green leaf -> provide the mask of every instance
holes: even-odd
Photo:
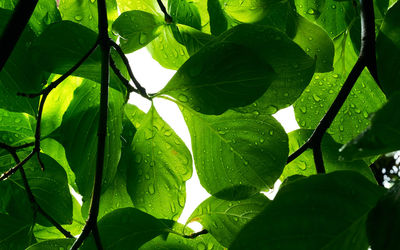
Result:
[[[159,94],[166,94],[171,96],[186,104],[197,111],[207,114],[221,114],[229,108],[244,106],[250,104],[263,94],[269,86],[275,77],[273,69],[255,54],[250,50],[242,46],[227,42],[220,42],[205,47],[198,52],[193,56],[183,65],[169,82],[166,87],[159,92]]]
[[[398,248],[398,236],[400,232],[400,217],[399,184],[398,182],[389,190],[386,193],[378,202],[375,207],[371,210],[368,216],[367,225],[367,231],[368,239],[372,249],[377,250],[390,249],[394,249]]]
[[[224,11],[228,15],[236,20],[240,22],[247,23],[254,23],[260,21],[269,15],[272,15],[271,11],[277,3],[272,0],[223,0],[220,1]]]
[[[309,56],[316,59],[316,72],[328,72],[333,70],[332,66],[334,57],[334,45],[332,41],[326,32],[321,28],[319,26],[312,23],[300,15],[295,15],[296,25],[296,34],[293,39]]]
[[[201,28],[201,18],[198,10],[196,6],[192,1],[186,0],[169,0],[168,3],[168,12],[171,16],[174,22],[187,25],[196,29],[200,30]]]
[[[26,248],[26,250],[45,250],[64,249],[69,249],[73,244],[75,240],[76,239],[56,239],[54,240],[50,240],[41,242],[30,246],[31,247]]]
[[[247,223],[259,213],[263,210],[265,206],[269,204],[269,200],[264,194],[257,194],[247,199],[236,201],[229,201],[223,200],[213,197],[211,197],[201,203],[191,215],[188,220],[188,224],[190,222],[197,221],[201,223],[215,238],[219,242],[224,246],[227,247],[232,243],[239,232],[243,227]]]
[[[94,82],[85,79],[74,92],[73,98],[64,115],[61,126],[51,134],[51,137],[57,140],[64,146],[68,163],[75,174],[79,192],[83,197],[84,201],[87,201],[91,194],[93,185],[96,161],[97,143],[98,138],[97,133],[99,114],[99,101],[100,85]],[[108,133],[106,140],[103,181],[103,191],[111,183],[116,173],[121,151],[121,143],[120,136],[122,129],[122,125],[123,105],[124,99],[120,92],[110,88],[109,93],[108,128]]]
[[[35,36],[34,32],[28,27],[27,27],[22,34],[9,58],[0,73],[0,108],[16,112],[24,112],[32,115],[36,115],[39,98],[30,98],[19,96],[17,96],[17,93],[24,93],[37,92],[41,90],[41,86],[42,80],[46,79],[47,75],[42,73],[35,64],[33,64],[26,58],[30,56],[28,48]],[[1,35],[11,15],[11,11],[0,9],[0,33]]]
[[[23,249],[30,243],[28,243],[31,237],[30,234],[30,228],[33,222],[19,220],[14,217],[4,214],[0,213],[0,243],[1,249]]]
[[[348,162],[339,160],[339,149],[343,146],[335,142],[329,134],[323,136],[323,140],[321,145],[324,161],[324,166],[327,173],[343,170],[348,170],[355,171],[362,175],[374,183],[376,183],[375,178],[368,164],[367,164],[362,160]],[[314,161],[312,149],[308,149],[298,157],[286,166],[280,178],[282,180],[283,180],[290,176],[297,175],[309,176],[317,173]],[[308,140],[313,131],[311,130],[300,129],[289,133],[289,154],[293,153]]]
[[[10,146],[19,146],[24,144],[29,143],[34,141],[34,134],[33,129],[31,126],[30,120],[33,120],[34,118],[28,114],[12,112],[2,109],[0,109],[0,142]]]
[[[98,227],[100,236],[104,249],[137,249],[146,242],[163,233],[167,232],[168,228],[159,220],[135,208],[123,208],[114,211],[104,216],[98,223]],[[95,249],[95,245],[92,235],[85,242],[81,249]]]
[[[30,17],[28,25],[33,30],[35,34],[39,34],[50,24],[56,22],[61,21],[60,11],[57,8],[56,1],[50,0],[42,0],[37,2],[35,9],[31,17]],[[0,4],[0,8],[8,9],[13,10],[16,5],[19,1],[17,0],[2,0]]]
[[[176,234],[170,233],[166,240],[164,235],[161,235],[147,242],[139,248],[142,250],[155,250],[153,249],[162,250],[169,250],[173,249],[186,250],[200,249],[199,250],[205,249],[212,250],[220,250],[224,249],[210,234],[206,234],[200,235],[193,239],[188,239]],[[183,225],[175,222],[171,229],[179,234],[189,235],[195,232],[191,229]]]
[[[173,24],[161,26],[160,35],[148,44],[147,47],[153,58],[160,63],[160,65],[166,68],[175,70],[179,68],[189,57],[188,53],[184,45],[180,44],[174,37],[172,29],[176,29],[176,26]]]
[[[248,249],[250,245],[252,249],[261,249],[266,246],[273,249],[368,249],[368,243],[365,228],[365,224],[368,214],[384,191],[357,173],[349,171],[341,171],[324,175],[317,175],[295,181],[283,187],[272,202],[256,217],[244,227],[229,249]]]
[[[397,2],[389,8],[386,15],[377,38],[376,46],[377,56],[377,64],[379,79],[382,86],[386,94],[389,96],[394,92],[399,90],[398,84],[398,80],[394,80],[400,78],[400,71],[398,70],[400,67],[400,63],[398,59],[400,56],[400,38],[399,36],[400,28],[398,24],[398,21],[400,17],[400,3]]]
[[[231,19],[227,18],[221,6],[221,4],[219,0],[208,0],[207,3],[207,8],[209,15],[209,21],[211,33],[214,35],[219,35],[228,29],[228,24],[229,26],[233,25],[227,22],[231,21]]]
[[[214,39],[214,36],[202,32],[189,26],[185,25],[177,24],[178,30],[179,28],[180,39],[176,40],[187,47],[186,48],[190,56],[191,56],[201,49],[206,44]]]
[[[191,135],[193,155],[197,172],[202,186],[211,194],[219,198],[232,200],[246,198],[260,191],[271,188],[280,175],[286,162],[288,151],[287,136],[280,124],[270,115],[244,114],[229,110],[219,116],[203,115],[185,107],[182,111]]]
[[[67,177],[62,167],[57,164],[53,159],[41,153],[40,157],[45,167],[45,171],[42,171],[36,157],[34,157],[24,165],[24,168],[28,182],[34,197],[37,202],[41,207],[47,213],[60,224],[68,224],[72,222],[72,201],[68,186]],[[0,186],[1,193],[8,193],[4,190],[11,189],[11,195],[10,200],[0,206],[1,207],[6,207],[6,211],[17,218],[25,218],[25,220],[32,217],[31,206],[28,199],[22,177],[20,173],[16,173],[7,180],[2,182]],[[9,164],[2,164],[0,168],[1,173],[15,165],[10,155],[3,155],[4,161],[8,158]],[[37,222],[43,225],[50,226],[50,222],[39,214],[38,215]],[[19,154],[21,160],[27,154]]]
[[[60,0],[59,5],[59,9],[61,13],[63,21],[71,21],[82,25],[87,27],[96,32],[98,32],[98,19],[97,0],[78,0],[80,1],[72,0]],[[109,27],[113,22],[118,16],[118,13],[116,0],[106,0],[107,16]],[[110,31],[111,38],[113,35]]]
[[[128,167],[128,179],[127,184],[128,192],[136,208],[143,210],[158,218],[177,219],[181,213],[185,204],[186,195],[185,190],[185,181],[191,177],[192,173],[192,161],[190,153],[181,139],[175,133],[168,124],[164,122],[153,106],[142,121],[136,133],[131,145],[132,155]]]
[[[391,96],[391,99],[379,110],[375,113],[371,120],[371,125],[361,134],[358,137],[346,144],[341,153],[346,159],[358,159],[363,157],[372,156],[395,151],[400,149],[400,135],[398,131],[400,124],[400,112],[399,108],[400,102],[400,93],[398,92]]]
[[[272,114],[276,112],[280,109],[291,105],[300,95],[309,82],[315,69],[315,62],[296,44],[283,33],[271,27],[257,25],[241,24],[231,29],[220,36],[216,42],[221,41],[231,42],[245,47],[251,50],[267,63],[272,67],[277,76],[263,96],[256,101],[251,105],[244,108],[236,109],[244,112],[253,112],[265,114]]]
[[[51,25],[35,40],[30,48],[30,52],[34,63],[43,70],[54,73],[63,74],[69,70],[73,66],[90,50],[97,40],[97,34],[93,31],[84,26],[68,21],[62,21]],[[101,55],[100,50],[98,47],[73,74],[75,76],[79,76],[100,83],[101,60]],[[110,75],[110,83],[112,87],[118,90],[120,89],[120,80],[111,70]]]
[[[294,105],[294,109],[297,122],[301,128],[312,129],[316,127],[331,105],[336,97],[358,57],[353,48],[350,38],[346,33],[338,37],[334,40],[335,48],[334,71],[326,73],[316,73],[311,82],[299,98]],[[370,113],[375,112],[387,100],[367,70],[365,69],[360,76],[339,112],[327,132],[331,134],[334,140],[342,144],[346,143],[352,139],[365,129],[370,123],[369,117]]]
[[[120,36],[120,45],[122,49],[125,53],[130,53],[135,51],[145,46],[159,35],[159,29],[163,22],[162,18],[143,11],[133,10],[121,14],[112,25],[113,31]]]

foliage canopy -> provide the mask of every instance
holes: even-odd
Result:
[[[1,0],[0,5],[0,199],[0,249],[244,249],[399,249],[397,238],[400,231],[399,183],[388,189],[381,187],[379,157],[400,149],[400,93],[400,3],[395,0],[221,0],[40,0],[33,1]],[[125,55],[143,47],[147,48],[154,59],[165,68],[178,71],[159,93],[148,93],[135,78]],[[191,134],[192,154],[176,133],[161,117],[154,106],[146,113],[126,101],[132,91],[151,101],[155,98],[165,98],[179,106]],[[212,196],[199,205],[186,222],[199,221],[205,229],[197,233],[177,222],[186,202],[185,182],[192,177],[194,164],[201,184]],[[292,104],[300,129],[287,134],[272,114]],[[283,182],[274,200],[270,200],[260,192],[272,189],[277,179]],[[82,206],[71,194],[72,188],[82,196]]]

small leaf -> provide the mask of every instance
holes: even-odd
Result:
[[[131,153],[128,164],[128,174],[127,189],[135,207],[145,211],[158,218],[177,219],[181,213],[185,204],[186,195],[185,190],[185,181],[191,177],[192,173],[192,161],[190,153],[181,139],[175,133],[169,125],[163,121],[153,106],[141,122],[140,126],[137,131],[131,145]]]
[[[383,194],[383,189],[372,183],[357,173],[349,171],[341,171],[323,175],[317,175],[295,181],[283,187],[272,202],[256,217],[244,227],[229,249],[262,249],[266,246],[272,249],[359,249],[368,249],[368,244],[365,226],[368,213]]]
[[[164,23],[162,18],[143,11],[135,10],[131,11],[122,13],[112,25],[113,31],[120,36],[120,45],[122,49],[125,53],[130,53],[135,51],[145,46],[154,39],[158,36],[159,31],[159,27]]]
[[[187,224],[193,221],[197,221],[203,225],[215,238],[219,242],[224,246],[227,247],[233,242],[236,236],[246,223],[252,219],[268,205],[270,201],[262,194],[257,194],[247,199],[236,201],[231,201],[223,200],[213,197],[211,197],[201,203],[191,215],[189,218]]]
[[[165,88],[158,93],[161,94],[167,94],[188,105],[192,108],[206,114],[221,114],[229,108],[247,105],[251,103],[263,94],[271,83],[275,78],[275,74],[272,68],[251,51],[245,47],[231,43],[222,42],[207,46],[202,49],[193,56],[183,65],[169,82]]]
[[[167,232],[168,228],[159,220],[135,208],[123,208],[114,211],[104,216],[98,223],[99,232],[103,247],[110,250],[115,249],[137,249],[146,242],[163,233]],[[92,235],[85,242],[81,249],[95,249],[95,245]]]
[[[26,248],[26,250],[45,250],[64,249],[69,249],[73,244],[75,240],[76,239],[56,239],[52,240],[49,240],[41,242],[35,244],[30,246],[31,247]]]
[[[260,191],[272,187],[282,171],[286,161],[288,151],[287,136],[280,124],[271,115],[243,114],[230,110],[218,116],[203,115],[185,107],[182,112],[191,134],[193,155],[197,172],[202,186],[211,194],[219,198],[232,200],[246,198]]]
[[[374,208],[369,212],[367,223],[367,233],[369,242],[373,250],[395,249],[398,248],[398,236],[400,232],[400,219],[399,214],[400,216],[399,183],[397,183],[389,190],[386,193],[378,202]]]
[[[322,152],[324,160],[324,166],[327,173],[343,170],[351,170],[359,173],[374,183],[377,183],[374,176],[368,165],[364,161],[360,160],[348,162],[348,161],[339,161],[339,149],[343,146],[335,142],[329,134],[323,136],[323,139],[321,145]],[[283,182],[288,176],[299,175],[308,176],[316,174],[316,169],[312,149],[308,149],[286,166],[280,178]],[[309,139],[313,131],[311,130],[299,129],[288,134],[289,138],[289,154],[292,154]]]

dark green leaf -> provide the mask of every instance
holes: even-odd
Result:
[[[192,161],[190,153],[183,142],[168,125],[162,119],[158,114],[153,106],[141,122],[133,140],[131,148],[132,154],[128,167],[128,177],[127,188],[135,207],[141,209],[158,218],[177,219],[181,213],[185,204],[186,195],[185,190],[185,181],[191,177],[192,173]]]
[[[371,126],[359,136],[345,145],[341,155],[348,159],[356,159],[364,157],[377,155],[395,151],[400,149],[400,135],[398,131],[400,124],[400,112],[399,108],[400,102],[400,93],[396,92],[391,98],[388,103],[375,113],[371,121]]]
[[[332,66],[334,57],[334,46],[332,41],[326,32],[321,28],[319,26],[312,23],[300,15],[296,15],[295,19],[296,21],[296,34],[293,39],[309,56],[316,59],[316,72],[328,72],[333,70]]]
[[[368,239],[372,249],[377,250],[382,250],[397,249],[399,245],[398,240],[398,236],[400,232],[400,209],[399,190],[400,186],[398,182],[389,190],[387,192],[370,212],[368,216],[367,225],[367,231]]]
[[[400,15],[400,2],[396,2],[388,11],[382,24],[377,40],[376,44],[377,56],[377,63],[379,79],[386,94],[389,96],[395,91],[399,91],[399,84],[398,79],[400,79],[400,71],[398,70],[400,67],[400,60],[398,60],[400,56],[400,39],[399,35],[400,29],[399,25]]]
[[[200,30],[201,28],[201,20],[199,12],[197,8],[193,2],[188,0],[169,0],[168,3],[168,12],[171,16],[174,22],[181,24],[187,25],[196,29]]]
[[[114,32],[120,36],[120,45],[122,49],[125,53],[130,53],[135,51],[145,46],[159,35],[159,29],[162,24],[163,26],[163,20],[162,18],[143,11],[133,10],[134,11],[125,12],[121,14],[113,24],[112,28]]]
[[[94,82],[85,79],[74,92],[73,98],[64,115],[61,126],[50,135],[64,146],[69,165],[76,175],[76,182],[80,192],[84,198],[87,202],[92,190],[93,184],[96,161],[97,141],[97,131],[99,115],[99,101],[100,85]],[[105,159],[103,182],[104,191],[114,178],[120,157],[121,151],[121,141],[120,136],[122,129],[123,104],[124,100],[120,92],[110,88],[109,91],[108,134],[106,138]]]
[[[65,249],[69,249],[73,244],[75,240],[76,239],[56,239],[54,240],[50,240],[41,242],[30,246],[31,247],[26,248],[26,250],[44,250]]]
[[[17,93],[24,93],[37,92],[41,90],[41,81],[46,79],[48,75],[41,72],[36,65],[31,63],[30,61],[26,59],[30,54],[28,48],[33,40],[35,39],[35,34],[28,26],[22,34],[8,60],[4,67],[0,73],[0,108],[2,108],[10,111],[23,112],[33,115],[37,113],[38,102],[39,98],[28,98],[20,96],[17,96]],[[6,24],[11,16],[11,11],[0,9],[0,34],[2,34]]]
[[[207,8],[209,15],[209,20],[211,33],[215,35],[219,35],[228,29],[228,20],[224,13],[223,8],[222,10],[221,4],[219,0],[208,0],[207,3]]]
[[[349,162],[343,161],[339,161],[339,149],[343,146],[335,142],[329,134],[324,136],[321,146],[324,160],[324,166],[327,173],[342,170],[347,170],[356,171],[374,183],[377,183],[371,170],[364,161],[360,160]],[[308,149],[293,161],[286,166],[280,178],[283,180],[290,176],[297,175],[309,176],[310,175],[316,174],[316,169],[312,150]],[[289,133],[289,149],[291,154],[304,144],[314,131],[301,129]]]
[[[346,33],[334,39],[335,47],[334,72],[324,73],[316,73],[311,82],[299,98],[294,105],[296,119],[301,128],[314,129],[318,124],[336,97],[349,73],[354,65],[358,57],[354,50],[349,37]],[[367,70],[365,68],[336,117],[327,132],[332,135],[333,139],[338,142],[344,144],[356,136],[366,128],[370,122],[368,118],[369,114],[376,111],[385,101],[385,97]]]
[[[172,29],[176,29],[176,25],[172,24],[168,25],[161,26],[160,35],[147,45],[147,47],[153,58],[160,63],[160,65],[166,68],[175,70],[179,68],[189,57],[186,47],[175,40]]]
[[[153,249],[162,250],[174,250],[172,249],[181,250],[206,250],[220,250],[225,249],[209,234],[201,235],[193,239],[188,239],[184,238],[180,235],[169,233],[166,240],[163,234],[149,241],[140,247],[140,250],[155,250]],[[174,223],[172,230],[180,234],[189,235],[195,232],[191,229],[183,225],[178,223]]]
[[[21,113],[10,112],[6,110],[0,109],[0,142],[12,146],[17,146],[32,142],[34,141],[34,134],[33,129],[31,126],[30,120],[34,118],[27,114]]]
[[[287,136],[280,124],[270,115],[243,114],[230,110],[218,116],[203,115],[185,107],[183,113],[191,135],[193,153],[197,172],[202,186],[211,194],[224,199],[241,199],[246,198],[260,191],[271,188],[282,172],[288,155]]]
[[[266,246],[272,249],[302,249],[306,250],[317,249],[368,249],[368,243],[365,228],[365,224],[368,214],[384,191],[357,173],[349,171],[342,171],[323,175],[318,175],[298,180],[282,188],[272,202],[256,217],[245,226],[229,249],[262,249]]]
[[[247,199],[236,201],[229,201],[223,200],[213,197],[211,197],[201,203],[191,215],[188,220],[188,222],[198,221],[210,232],[223,246],[228,247],[233,241],[243,226],[263,210],[265,206],[269,204],[269,200],[264,194],[257,194]]]
[[[23,249],[29,244],[30,236],[30,227],[32,226],[32,222],[19,220],[14,217],[4,214],[0,213],[0,249]]]
[[[169,82],[165,88],[158,93],[161,94],[166,94],[171,96],[186,104],[197,111],[207,114],[221,114],[229,108],[242,106],[250,104],[263,94],[275,78],[275,74],[272,68],[250,50],[242,46],[231,43],[222,42],[207,46],[202,49],[193,56],[183,65]]]
[[[114,249],[118,250],[123,249],[137,249],[146,242],[163,233],[167,232],[168,228],[159,220],[135,208],[123,208],[114,211],[106,215],[98,222],[98,226],[100,235],[104,249],[108,249],[110,250]],[[90,236],[83,245],[82,249],[95,249],[95,244],[93,238]]]

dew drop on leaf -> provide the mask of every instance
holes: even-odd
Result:
[[[307,14],[311,15],[315,15],[316,13],[316,12],[313,8],[309,8],[307,11]]]
[[[73,18],[77,21],[80,21],[84,18],[82,16],[78,15],[77,15]]]
[[[145,33],[141,32],[139,36],[139,42],[141,45],[145,45],[147,41],[147,35]]]
[[[319,102],[321,99],[318,95],[314,94],[313,95],[313,99],[317,102]]]
[[[150,184],[148,188],[148,190],[150,194],[154,194],[155,192],[154,184]]]
[[[186,101],[187,103],[188,99],[186,95],[181,94],[178,96],[178,100],[185,103]]]

